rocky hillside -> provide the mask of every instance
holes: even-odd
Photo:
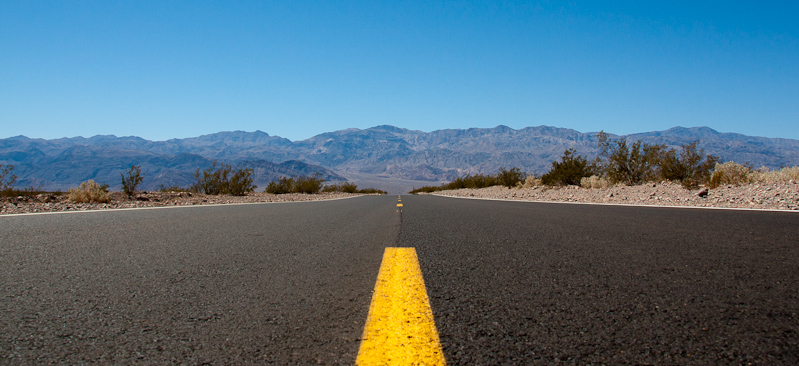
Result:
[[[32,139],[22,136],[0,140],[0,164],[14,164],[19,178],[17,186],[41,186],[45,189],[65,189],[91,178],[114,187],[119,184],[119,174],[132,164],[141,165],[146,175],[145,185],[150,189],[160,184],[186,186],[191,184],[193,172],[217,160],[241,167],[253,167],[256,172],[256,184],[262,186],[279,176],[317,173],[330,181],[349,179],[361,185],[379,186],[387,185],[390,191],[408,191],[413,185],[420,186],[470,173],[493,173],[501,167],[518,167],[526,171],[541,174],[568,148],[574,148],[581,154],[593,157],[597,152],[596,132],[584,133],[569,129],[545,126],[529,127],[517,130],[507,127],[436,130],[428,133],[389,126],[379,126],[363,130],[349,129],[320,134],[309,139],[295,142],[263,132],[222,132],[193,138],[151,141],[136,137],[94,136],[90,138]],[[631,140],[640,139],[650,143],[663,143],[674,146],[698,140],[707,153],[720,156],[723,161],[734,161],[772,168],[799,165],[799,140],[765,138],[718,132],[706,127],[688,128],[676,127],[668,130],[625,136]]]

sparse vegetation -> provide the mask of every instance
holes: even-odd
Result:
[[[190,189],[185,188],[177,186],[172,186],[168,187],[163,184],[160,184],[156,189],[157,191],[165,193],[169,193],[172,192],[177,193],[186,192],[190,192]]]
[[[520,183],[525,181],[527,174],[520,171],[520,169],[516,167],[509,169],[502,167],[496,177],[498,183],[506,187],[510,188],[518,186]]]
[[[543,183],[541,179],[532,174],[529,174],[521,185],[518,186],[521,188],[530,188],[543,185]]]
[[[121,174],[123,192],[129,197],[132,197],[135,193],[138,187],[143,181],[143,175],[141,172],[141,167],[139,166],[132,165],[125,174]]]
[[[593,175],[589,177],[584,177],[581,179],[580,186],[587,189],[594,189],[607,188],[613,185],[611,183],[607,178],[596,176],[598,175]]]
[[[527,173],[522,172],[516,167],[510,169],[502,168],[497,174],[491,175],[486,175],[482,173],[460,177],[439,186],[424,186],[420,188],[415,188],[409,192],[413,194],[420,193],[429,193],[444,190],[450,190],[466,188],[474,188],[472,189],[484,188],[498,185],[502,185],[509,188],[516,187],[523,184],[528,176]]]
[[[719,159],[712,155],[704,156],[704,150],[697,148],[698,140],[686,145],[681,145],[681,151],[679,156],[674,148],[666,150],[662,148],[656,163],[660,169],[662,179],[680,182],[685,188],[695,188],[700,184],[708,182],[711,178],[711,174]]]
[[[770,171],[768,168],[762,168],[753,172],[753,180],[757,182],[766,183],[786,183],[792,181],[799,182],[799,166],[792,167],[784,167],[779,170]]]
[[[235,196],[243,196],[255,190],[258,186],[253,185],[253,169],[240,169],[232,173],[228,186],[228,193]]]
[[[370,188],[358,189],[357,185],[353,183],[344,181],[337,184],[326,185],[322,188],[322,192],[330,193],[335,192],[349,193],[370,194],[386,194],[387,192],[374,188]]]
[[[716,188],[723,185],[727,185],[734,186],[755,183],[786,183],[792,181],[796,182],[799,181],[799,167],[785,167],[779,170],[772,171],[765,167],[755,170],[751,166],[739,164],[734,162],[727,162],[723,163],[717,163],[713,172],[710,178],[708,186],[711,188]]]
[[[554,161],[549,172],[543,175],[541,178],[542,183],[549,186],[560,185],[580,185],[583,178],[594,175],[594,169],[583,156],[577,155],[575,149],[567,149],[562,156],[560,161]]]
[[[637,185],[655,178],[656,173],[654,169],[658,162],[660,153],[665,149],[665,145],[653,145],[636,141],[629,145],[625,138],[616,140],[610,139],[608,134],[601,131],[598,135],[600,152],[598,161],[600,169],[603,170],[604,175],[613,183],[623,183],[627,185]]]
[[[194,184],[190,187],[190,191],[197,193],[202,193],[212,195],[228,194],[241,196],[253,191],[258,187],[253,185],[253,169],[240,169],[234,172],[231,166],[223,163],[221,164],[215,161],[212,166],[202,171],[198,168],[194,174],[195,180]]]
[[[352,193],[356,193],[358,189],[357,186],[353,183],[345,181],[346,182],[341,182],[337,184],[333,184],[327,185],[322,189],[322,192],[337,192]]]
[[[316,194],[321,191],[325,180],[316,175],[312,176],[288,177],[283,177],[275,181],[269,183],[265,190],[266,193],[277,194],[299,193],[312,194]]]
[[[75,202],[84,203],[94,202],[95,203],[106,203],[110,202],[110,197],[108,193],[108,185],[101,185],[90,179],[89,181],[81,183],[79,188],[72,188],[68,190],[67,195],[68,199]]]
[[[709,186],[711,188],[716,188],[722,185],[738,185],[751,183],[753,180],[753,169],[749,166],[740,164],[730,161],[731,162],[717,163],[710,179]]]
[[[0,164],[0,194],[5,195],[9,195],[14,191],[14,185],[18,177],[12,173],[15,167],[14,165],[6,165]]]

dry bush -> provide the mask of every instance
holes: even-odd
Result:
[[[737,185],[748,184],[753,181],[752,171],[751,167],[730,161],[731,162],[717,163],[709,182],[709,188],[715,188],[722,185]]]
[[[67,191],[67,198],[75,202],[84,203],[92,202],[99,203],[106,203],[110,202],[110,197],[105,187],[91,180],[81,183],[79,188],[72,188]]]
[[[770,171],[766,168],[762,168],[756,171],[750,173],[751,180],[755,182],[766,183],[786,183],[792,181],[799,181],[799,167],[785,167],[779,170]]]
[[[123,192],[129,197],[132,197],[135,193],[137,189],[141,184],[143,180],[143,175],[141,172],[141,166],[131,165],[130,169],[125,174],[121,174]]]
[[[598,175],[593,175],[589,177],[585,177],[581,179],[581,187],[589,189],[594,189],[607,188],[611,186],[611,182],[606,178],[597,176]]]
[[[542,186],[543,184],[540,178],[538,178],[531,174],[527,176],[523,183],[519,182],[521,183],[517,186],[520,188],[530,188],[538,186]]]

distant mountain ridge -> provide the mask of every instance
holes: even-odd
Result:
[[[252,167],[256,172],[256,183],[263,187],[268,182],[281,176],[318,174],[330,181],[351,180],[375,185],[388,184],[401,191],[413,185],[429,184],[472,173],[493,173],[501,167],[518,167],[525,171],[541,174],[548,170],[552,161],[559,159],[565,149],[572,148],[581,154],[592,157],[597,154],[597,132],[584,133],[569,129],[546,126],[528,127],[516,130],[506,126],[490,128],[451,129],[423,132],[385,125],[364,129],[349,129],[324,133],[305,140],[295,142],[260,131],[250,132],[236,131],[222,132],[190,138],[152,141],[136,137],[118,137],[111,135],[100,135],[88,138],[32,139],[22,136],[0,139],[0,164],[15,164],[19,187],[33,186],[48,189],[66,189],[91,178],[118,188],[121,173],[132,164],[141,165],[145,175],[145,189],[152,189],[159,184],[185,186],[192,183],[194,170],[206,168],[215,160],[241,167]],[[772,168],[799,165],[799,140],[755,137],[732,133],[722,133],[706,127],[676,127],[668,130],[627,135],[627,139],[676,146],[697,140],[706,153],[717,155],[724,161],[733,161]]]

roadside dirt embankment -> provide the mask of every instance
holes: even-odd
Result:
[[[338,193],[304,194],[283,194],[279,195],[263,193],[252,193],[245,196],[215,195],[210,195],[181,192],[147,192],[138,194],[131,198],[126,197],[122,192],[112,192],[110,203],[78,203],[71,201],[64,195],[41,194],[34,196],[24,196],[0,198],[0,214],[11,214],[66,211],[80,211],[110,209],[152,207],[177,206],[217,204],[273,202],[313,201],[358,196],[362,194]]]
[[[480,189],[465,189],[435,192],[434,195],[490,199],[501,199],[531,201],[598,203],[644,205],[711,207],[765,209],[799,210],[799,183],[793,181],[786,183],[771,183],[736,186],[723,186],[713,189],[688,190],[678,184],[669,182],[653,183],[637,186],[615,186],[607,188],[589,189],[575,186],[559,187],[538,186],[529,188],[509,188],[498,186]]]

